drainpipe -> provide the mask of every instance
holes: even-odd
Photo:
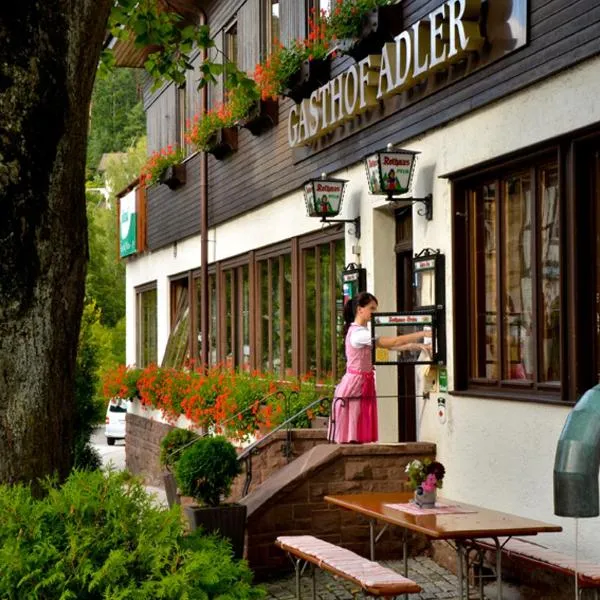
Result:
[[[200,249],[201,269],[201,306],[200,313],[201,353],[200,357],[202,366],[208,366],[208,356],[209,306],[208,281],[208,164],[207,153],[203,151],[200,154],[200,193],[201,215],[201,245]],[[208,103],[208,93],[207,86],[204,86],[201,91],[201,113],[206,112]],[[202,26],[207,24],[207,19],[205,11],[199,8],[200,16],[200,22]],[[207,50],[203,49],[203,61],[207,56]]]
[[[599,515],[599,484],[598,479],[600,464],[600,385],[596,385],[585,393],[577,403],[568,416],[559,439],[555,458],[554,473],[554,511],[556,515],[567,517],[595,517]]]

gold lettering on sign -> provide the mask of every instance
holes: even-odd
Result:
[[[288,121],[288,141],[292,147],[310,142],[378,104],[380,100],[405,91],[426,78],[433,72],[447,68],[451,64],[464,58],[466,54],[480,50],[484,42],[479,29],[479,17],[481,0],[448,0],[440,6],[394,38],[394,42],[384,44],[379,55],[370,55],[311,94],[310,98],[306,99],[291,109]]]

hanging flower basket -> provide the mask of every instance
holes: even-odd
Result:
[[[299,104],[304,99],[310,97],[311,93],[318,88],[328,82],[330,74],[330,62],[328,58],[322,59],[305,60],[301,63],[301,67],[288,79],[286,88],[282,91],[282,95],[291,98],[295,103]]]
[[[257,136],[278,123],[279,111],[278,101],[271,98],[264,100],[260,99],[257,103],[255,107],[246,118],[242,119],[238,122],[239,126],[249,130],[252,134]]]
[[[388,5],[376,7],[363,15],[363,25],[360,37],[354,38],[337,39],[336,49],[343,54],[349,55],[358,62],[370,54],[380,54],[385,43],[392,41],[395,35],[402,30],[402,13],[400,5]]]
[[[238,131],[237,127],[224,127],[216,131],[214,137],[206,151],[214,156],[217,160],[221,160],[238,149]]]
[[[186,183],[186,169],[185,164],[181,163],[179,164],[167,166],[159,178],[159,182],[166,185],[173,190]]]

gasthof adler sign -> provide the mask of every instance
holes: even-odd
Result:
[[[481,0],[448,0],[425,17],[395,37],[393,42],[384,44],[380,54],[368,56],[313,92],[311,96],[292,108],[288,120],[288,140],[291,147],[308,144],[348,120],[377,105],[381,99],[403,92],[428,77],[430,73],[447,68],[451,63],[459,61],[468,53],[480,50],[484,42],[479,29]]]

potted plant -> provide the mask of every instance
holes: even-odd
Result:
[[[228,100],[227,102],[232,114],[238,126],[248,129],[254,135],[259,135],[267,129],[278,123],[278,104],[277,100],[269,97],[262,98],[261,93],[255,81],[248,77],[230,90],[227,95]]]
[[[241,473],[241,469],[234,446],[224,436],[205,436],[184,450],[175,467],[176,480],[182,494],[192,496],[200,505],[187,506],[184,510],[192,529],[202,527],[208,533],[218,533],[231,541],[234,554],[237,558],[241,558],[243,553],[246,513],[246,506],[237,504],[223,504],[223,500],[229,495],[234,478]]]
[[[328,82],[330,71],[330,48],[328,27],[324,12],[319,15],[313,8],[309,22],[309,34],[306,40],[296,40],[288,46],[277,44],[269,56],[256,67],[254,75],[263,99],[269,98],[276,98],[281,95],[289,97],[297,103],[310,96],[313,91]]]
[[[336,50],[353,57],[357,62],[369,54],[380,54],[384,43],[392,40],[394,35],[402,29],[402,15],[400,6],[396,4],[396,0],[336,0],[336,4],[328,20],[330,34],[334,42]]]
[[[159,461],[164,470],[163,475],[163,479],[168,502],[170,506],[181,503],[180,495],[177,486],[174,474],[175,467],[183,452],[187,448],[198,440],[198,435],[192,431],[174,427],[161,439]]]
[[[231,108],[224,104],[199,115],[195,115],[190,127],[185,135],[186,141],[194,145],[199,150],[212,154],[217,160],[221,160],[236,150],[238,145],[237,130]]]
[[[186,179],[185,174],[185,166],[183,162],[185,155],[184,149],[170,145],[158,151],[154,151],[143,166],[141,172],[141,180],[148,185],[159,183],[164,183],[171,189],[175,189],[184,183]]]
[[[439,462],[428,459],[422,461],[417,459],[408,463],[405,469],[411,486],[415,490],[414,497],[414,501],[419,507],[426,508],[434,508],[436,499],[436,490],[442,487],[445,474],[445,467]]]

